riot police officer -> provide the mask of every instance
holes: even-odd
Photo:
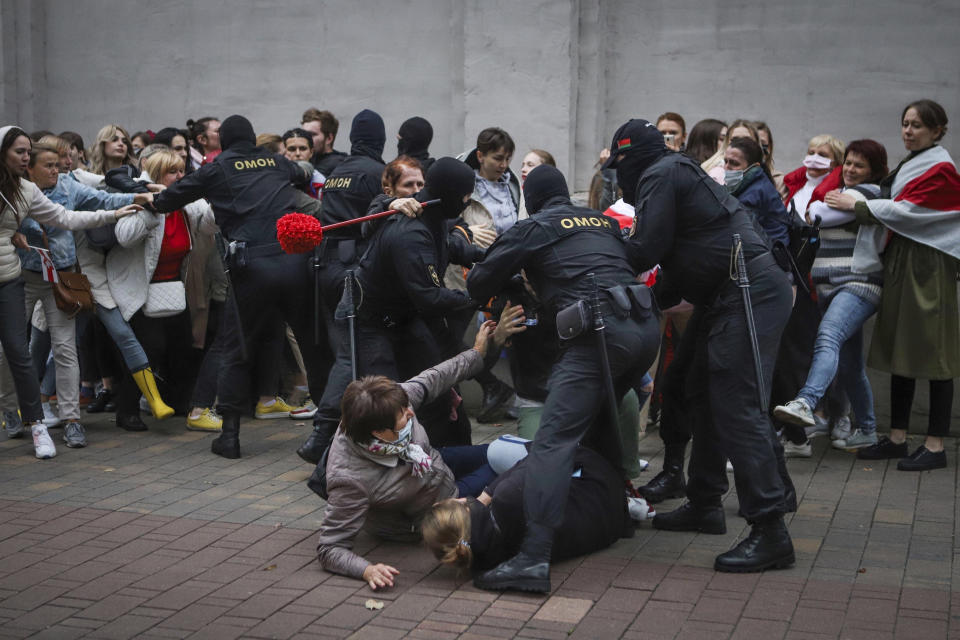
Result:
[[[172,211],[200,198],[206,198],[210,203],[222,235],[229,244],[228,261],[232,292],[227,301],[222,322],[224,359],[218,374],[218,411],[223,417],[222,433],[211,445],[212,452],[227,458],[240,458],[239,435],[239,418],[248,410],[250,367],[243,354],[250,353],[272,316],[263,309],[277,309],[296,334],[306,365],[310,390],[319,397],[333,359],[326,339],[315,345],[310,329],[312,307],[309,265],[307,256],[284,254],[276,238],[276,221],[285,214],[295,211],[298,192],[293,183],[302,184],[306,178],[301,169],[283,157],[256,147],[253,126],[244,116],[232,115],[221,123],[220,136],[223,152],[213,161],[181,179],[155,197],[155,208],[161,212]]]
[[[635,272],[628,261],[626,245],[616,221],[596,211],[573,206],[562,174],[556,168],[543,164],[530,172],[523,187],[529,217],[503,233],[489,248],[484,259],[473,267],[466,282],[472,298],[484,301],[493,295],[521,268],[544,306],[544,313],[580,314],[584,301],[593,298],[595,285],[601,291],[600,307],[606,327],[607,352],[618,401],[630,386],[636,386],[656,355],[658,344],[658,322],[649,289],[634,282]],[[587,314],[579,331],[571,330],[552,373],[542,418],[529,455],[523,493],[526,533],[518,554],[475,579],[475,586],[487,589],[549,590],[549,562],[554,531],[562,522],[576,447],[604,405],[602,356]],[[558,318],[558,328],[565,330],[567,325]],[[620,467],[619,454],[610,462]]]
[[[766,390],[767,399],[780,336],[790,314],[792,293],[786,269],[775,260],[764,236],[747,210],[688,157],[666,149],[662,134],[647,120],[633,119],[615,133],[607,166],[615,166],[625,201],[637,207],[629,244],[633,263],[636,269],[647,269],[659,263],[678,294],[695,305],[693,318],[683,337],[679,351],[690,358],[684,387],[694,432],[687,490],[688,502],[673,512],[657,514],[653,525],[659,529],[724,533],[725,522],[721,499],[727,488],[725,459],[731,460],[742,515],[753,525],[750,535],[733,549],[717,557],[714,568],[719,571],[747,572],[787,566],[795,560],[792,544],[782,516],[795,507],[795,496],[769,416],[762,410],[758,388]],[[734,277],[735,251],[742,251],[750,284],[753,310],[747,308]],[[754,314],[762,380],[757,379],[746,312]],[[733,249],[733,233],[739,235],[743,244]]]
[[[397,379],[403,379],[431,366],[459,351],[459,341],[443,335],[444,313],[475,307],[474,303],[464,292],[445,288],[441,279],[449,260],[469,266],[483,254],[469,242],[448,244],[448,220],[459,218],[474,187],[474,173],[468,166],[452,158],[440,158],[427,174],[425,187],[413,199],[379,200],[386,207],[399,207],[409,215],[398,214],[378,222],[356,270],[356,331],[358,375],[382,375]],[[340,399],[351,378],[349,335],[341,327],[336,361],[318,407],[313,438],[320,456],[338,426]],[[469,444],[469,421],[465,416],[457,422],[457,434],[446,433],[438,427],[448,425],[451,410],[448,397],[436,399],[436,408],[419,412],[429,434],[446,445]],[[423,209],[419,203],[439,198],[440,203]],[[336,315],[341,323],[348,313],[341,307]]]
[[[385,127],[382,119],[375,111],[364,109],[353,118],[350,133],[351,155],[340,162],[326,179],[322,193],[321,221],[325,224],[346,221],[365,215],[371,202],[381,191],[381,177],[385,167],[382,156],[385,140]],[[323,299],[323,318],[334,350],[338,348],[340,338],[333,314],[342,294],[347,271],[354,268],[364,249],[360,224],[326,232],[321,246],[315,250],[314,265]],[[333,432],[328,428],[330,421],[339,418],[339,395],[333,405],[327,406],[319,403],[312,433],[297,450],[298,455],[307,462],[317,464]]]

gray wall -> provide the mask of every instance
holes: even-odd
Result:
[[[498,124],[512,133],[518,145],[514,168],[530,146],[550,150],[579,189],[587,185],[597,153],[620,123],[631,116],[654,118],[666,109],[681,112],[690,125],[703,117],[767,119],[775,134],[777,166],[787,170],[799,165],[809,136],[828,131],[846,140],[873,136],[887,145],[893,163],[904,154],[898,136],[899,109],[912,98],[933,97],[958,119],[960,69],[956,65],[960,4],[879,0],[842,3],[787,0],[741,0],[737,2],[596,0],[395,0],[388,3],[369,0],[165,0],[0,0],[0,101],[4,123],[15,122],[26,128],[76,129],[91,142],[99,126],[115,121],[132,130],[183,124],[188,117],[245,113],[259,131],[280,131],[296,124],[307,106],[331,109],[342,120],[338,148],[347,149],[348,122],[358,110],[369,106],[383,114],[390,139],[385,156],[394,155],[393,136],[402,120],[411,115],[427,116],[435,127],[434,155],[454,154],[471,147],[480,128]],[[960,150],[956,135],[949,134],[944,146]]]

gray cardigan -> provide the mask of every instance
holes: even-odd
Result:
[[[457,490],[453,475],[436,450],[431,447],[424,426],[414,417],[412,440],[433,457],[433,466],[421,479],[414,476],[409,465],[398,461],[396,457],[383,458],[371,455],[339,429],[332,442],[327,467],[328,500],[324,520],[320,530],[318,553],[321,564],[328,571],[359,578],[370,563],[352,551],[354,538],[362,527],[377,537],[405,541],[419,540],[419,522],[428,509],[437,501],[456,496]],[[448,391],[458,381],[475,376],[482,368],[482,359],[476,350],[470,349],[425,371],[402,384],[414,409]]]

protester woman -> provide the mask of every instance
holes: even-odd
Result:
[[[164,215],[143,211],[117,224],[116,235],[118,245],[108,252],[106,263],[109,289],[125,321],[129,322],[153,366],[163,379],[163,395],[173,407],[163,406],[157,388],[148,388],[144,395],[157,419],[171,416],[175,410],[185,413],[198,362],[192,344],[191,324],[183,281],[194,233],[213,234],[215,227],[212,210],[205,201],[200,200]],[[167,187],[183,175],[184,163],[174,151],[160,150],[144,160],[144,171],[157,183]],[[141,430],[145,428],[137,419],[136,393],[121,392],[118,402],[118,424],[129,430]]]
[[[759,143],[759,135],[752,122],[744,119],[736,119],[727,127],[725,135],[719,148],[713,155],[701,163],[701,168],[717,182],[723,185],[724,173],[724,154],[732,139],[745,137],[749,138]]]
[[[739,137],[731,140],[725,151],[725,184],[729,192],[755,215],[771,244],[778,242],[785,246],[789,246],[789,217],[768,172],[760,145],[750,137]]]
[[[421,526],[424,543],[442,563],[479,572],[493,567],[517,553],[525,533],[525,520],[522,500],[526,468],[525,459],[495,478],[476,500],[462,497],[446,499],[434,505],[425,515]],[[621,476],[604,457],[590,449],[580,446],[574,457],[574,476],[571,481],[562,525],[556,529],[551,561],[558,561],[604,549],[631,532],[630,514]]]
[[[131,140],[125,129],[116,124],[109,124],[99,130],[91,154],[89,171],[103,177],[109,170],[117,168],[123,165],[138,166],[137,158],[133,153]]]
[[[326,467],[327,509],[320,531],[318,550],[321,565],[328,571],[362,579],[373,589],[391,586],[398,571],[390,565],[372,563],[353,551],[354,539],[361,529],[385,539],[413,542],[419,539],[419,520],[435,502],[451,497],[479,495],[495,474],[487,462],[486,445],[434,449],[416,414],[422,404],[445,393],[458,382],[479,372],[488,348],[500,349],[511,327],[502,327],[495,335],[493,322],[487,322],[479,330],[473,347],[403,383],[397,383],[383,376],[367,376],[351,383],[344,392],[341,403],[341,423],[331,443]]]
[[[556,163],[554,157],[547,151],[540,149],[533,149],[524,156],[521,166],[520,179],[521,187],[528,173],[534,168],[542,164],[546,164],[551,166],[556,167]]]
[[[27,218],[32,218],[43,224],[72,229],[90,228],[111,223],[138,210],[139,206],[131,205],[112,211],[82,212],[68,210],[46,198],[37,185],[25,178],[30,159],[31,141],[23,130],[14,126],[0,127],[0,231],[0,332],[0,345],[13,378],[23,422],[32,429],[37,458],[51,458],[56,455],[56,449],[44,426],[39,422],[42,417],[38,379],[30,358],[27,339],[25,284],[15,246],[24,250],[28,247],[26,239],[16,231]]]
[[[804,217],[810,202],[823,199],[823,194],[839,186],[840,173],[837,169],[844,161],[844,144],[832,135],[823,134],[812,137],[807,146],[807,153],[801,166],[784,176],[784,187],[787,193],[783,199],[788,211],[796,211],[797,215]]]
[[[891,434],[857,453],[863,459],[901,458],[897,469],[916,471],[944,468],[947,462],[942,439],[949,434],[955,376],[960,375],[960,317],[957,294],[958,260],[960,256],[960,176],[949,153],[939,144],[947,130],[948,119],[944,108],[932,100],[922,99],[908,105],[901,115],[901,136],[908,155],[893,172],[880,182],[880,198],[863,202],[846,193],[828,193],[825,200],[830,207],[853,212],[860,224],[877,226],[859,232],[853,270],[865,273],[882,262],[884,289],[880,302],[867,365],[891,373]],[[924,444],[908,455],[906,439],[917,378],[929,379],[930,403],[927,434]]]
[[[727,126],[724,122],[716,119],[709,118],[697,122],[688,134],[684,153],[698,163],[702,163],[716,154],[721,147],[726,136]]]
[[[187,121],[186,126],[189,136],[191,165],[192,171],[209,162],[219,154],[221,150],[219,131],[221,122],[216,118],[212,117],[204,117],[197,120],[191,119]]]
[[[804,385],[795,399],[774,409],[774,417],[792,424],[810,427],[817,427],[813,412],[836,375],[851,404],[858,426],[850,435],[833,441],[833,447],[844,449],[860,449],[877,444],[876,425],[872,391],[866,372],[863,350],[863,325],[876,310],[880,299],[883,275],[879,263],[868,273],[854,273],[855,247],[859,226],[852,213],[834,208],[821,201],[810,203],[807,215],[808,221],[820,216],[822,229],[820,238],[821,246],[811,272],[823,314],[817,333],[812,362]],[[834,193],[848,195],[856,201],[869,201],[879,196],[880,188],[878,184],[887,172],[887,155],[883,146],[874,140],[857,140],[850,143],[845,151],[842,173],[843,186]]]

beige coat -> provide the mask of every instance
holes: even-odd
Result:
[[[437,501],[456,496],[457,490],[453,475],[436,450],[431,447],[425,429],[414,417],[412,441],[422,447],[433,459],[432,468],[421,479],[414,476],[409,465],[393,457],[373,456],[338,429],[328,456],[327,472],[328,502],[319,538],[318,553],[321,564],[328,571],[359,578],[370,563],[352,551],[354,538],[362,528],[379,537],[405,541],[419,540],[419,522],[427,510]],[[444,393],[458,381],[475,376],[482,368],[482,359],[477,351],[470,349],[424,372],[402,384],[414,409]]]

